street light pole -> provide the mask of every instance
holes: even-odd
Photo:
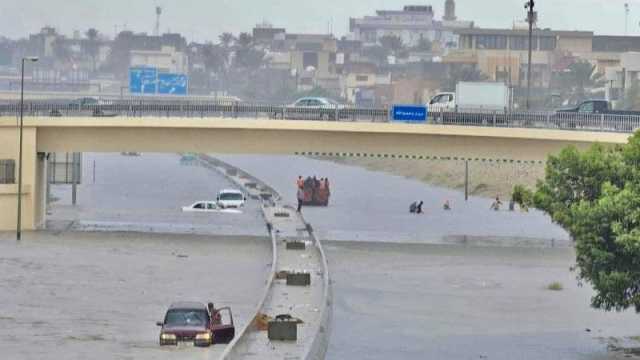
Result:
[[[528,9],[527,20],[528,20],[529,30],[528,58],[527,79],[527,86],[526,109],[529,110],[530,108],[530,98],[531,84],[532,62],[532,37],[534,17],[534,7],[535,5],[534,0],[530,0],[525,3],[525,9]]]
[[[18,162],[18,183],[17,206],[17,226],[16,237],[17,241],[21,241],[21,222],[22,200],[22,180],[23,166],[22,162],[23,156],[23,122],[24,100],[24,76],[25,60],[35,62],[39,59],[36,57],[23,57],[21,60],[21,84],[20,107],[19,135]]]

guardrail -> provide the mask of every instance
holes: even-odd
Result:
[[[389,122],[390,112],[389,108],[368,108],[338,105],[334,106],[306,107],[296,107],[287,105],[251,103],[231,101],[205,101],[189,99],[168,101],[164,99],[118,99],[116,100],[101,100],[96,104],[80,104],[50,101],[25,101],[24,112],[25,116],[48,117],[71,117],[78,116],[113,117],[117,116],[136,117],[152,116],[159,117],[198,117],[255,118],[305,120],[375,122]],[[433,124],[452,125],[575,130],[617,132],[633,132],[640,127],[640,115],[571,113],[567,112],[491,112],[479,111],[449,112],[429,112],[427,122]],[[20,110],[19,103],[13,102],[0,102],[0,115],[18,115]]]
[[[327,257],[320,240],[315,234],[310,224],[306,222],[306,219],[301,215],[303,220],[307,226],[308,232],[319,251],[324,274],[322,274],[324,286],[320,322],[318,329],[311,344],[305,352],[305,360],[324,360],[331,335],[331,331],[333,316],[333,291],[331,282]]]

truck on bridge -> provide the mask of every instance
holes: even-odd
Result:
[[[597,114],[622,115],[631,115],[640,116],[640,111],[635,111],[613,110],[611,105],[609,101],[605,100],[592,99],[590,100],[586,100],[582,102],[578,105],[573,107],[560,109],[555,112],[560,113],[574,113]]]
[[[509,89],[504,83],[492,82],[459,82],[456,86],[456,92],[443,92],[438,94],[432,98],[427,106],[430,113],[447,112],[471,112],[476,111],[505,113],[510,107],[510,102]]]

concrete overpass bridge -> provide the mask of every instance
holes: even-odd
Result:
[[[127,151],[150,152],[181,152],[247,154],[291,154],[348,157],[348,156],[423,160],[428,159],[451,159],[476,161],[543,162],[549,154],[555,153],[569,144],[583,149],[595,142],[607,144],[625,144],[630,134],[598,132],[540,129],[430,125],[320,121],[303,121],[236,118],[123,117],[105,118],[86,117],[28,118],[24,121],[23,174],[23,223],[25,229],[37,229],[43,225],[45,218],[47,171],[47,154],[54,152],[116,152]],[[18,160],[18,132],[16,116],[0,117],[0,160]],[[18,194],[17,184],[0,184],[0,230],[14,229]]]

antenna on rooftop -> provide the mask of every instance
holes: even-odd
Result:
[[[159,5],[155,7],[156,19],[154,33],[155,36],[159,36],[160,34],[160,17],[162,13],[162,9]]]

